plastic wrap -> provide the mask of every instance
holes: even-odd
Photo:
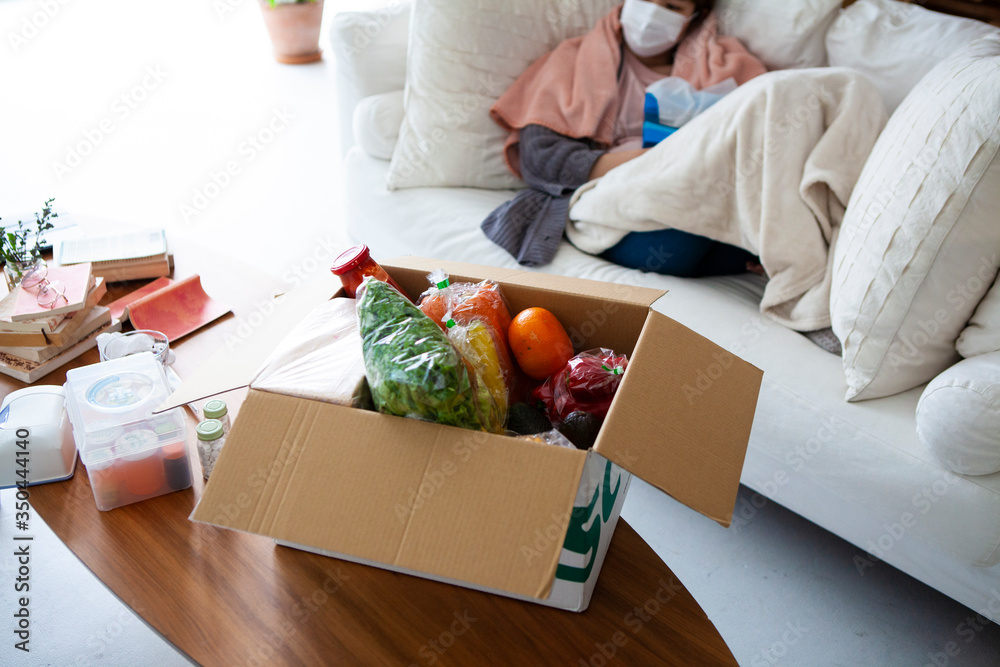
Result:
[[[371,408],[371,399],[367,385],[354,299],[336,298],[322,304],[309,313],[282,341],[271,355],[250,385],[256,389],[359,408]]]
[[[627,356],[616,354],[606,347],[583,352],[571,358],[563,368],[534,390],[533,396],[545,405],[547,416],[553,424],[559,424],[573,411],[588,412],[602,419],[606,416],[628,364]]]
[[[485,415],[487,431],[500,433],[505,426],[509,405],[509,392],[499,357],[492,337],[485,324],[477,319],[466,325],[460,325],[451,320],[452,325],[447,330],[448,338],[475,372],[476,380],[490,394],[489,412]]]
[[[478,377],[492,396],[497,412],[495,419],[491,419],[491,431],[501,430],[506,422],[512,389],[515,378],[507,338],[507,329],[510,324],[509,310],[501,294],[499,285],[491,280],[478,283],[450,283],[447,274],[438,268],[427,277],[433,284],[421,297],[420,309],[443,328],[451,341],[475,370]]]
[[[653,96],[657,102],[659,123],[674,128],[680,127],[724,97],[728,93],[736,89],[737,85],[734,79],[730,78],[698,91],[682,77],[666,77],[655,82],[646,88],[646,93]]]
[[[492,397],[442,329],[398,291],[385,283],[367,277],[358,289],[357,311],[365,369],[375,406],[381,412],[479,430],[496,430],[491,418],[496,409]]]
[[[536,434],[517,436],[519,438],[539,443],[575,449],[577,447],[561,433],[557,430],[552,430]]]

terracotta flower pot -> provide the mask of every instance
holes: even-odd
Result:
[[[322,56],[319,46],[319,40],[323,6],[323,0],[301,3],[281,3],[271,7],[267,0],[259,0],[266,27],[273,45],[275,59],[279,62],[287,64],[300,64],[320,60]]]

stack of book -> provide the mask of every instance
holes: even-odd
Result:
[[[89,236],[61,241],[53,247],[58,265],[70,265],[90,262],[95,276],[104,277],[109,283],[165,276],[170,274],[172,266],[172,256],[169,252],[164,231],[160,230],[133,231],[105,236]]]
[[[50,283],[61,283],[66,291],[55,302],[47,305],[40,305],[38,297],[40,286],[29,288],[17,287],[0,300],[0,372],[27,383],[31,383],[95,346],[97,336],[101,333],[120,330],[122,324],[113,320],[109,309],[98,305],[107,290],[105,278],[94,275],[90,263],[71,266],[49,266],[46,278]]]

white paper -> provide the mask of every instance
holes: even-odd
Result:
[[[60,242],[57,254],[57,262],[62,265],[86,262],[99,262],[148,257],[165,253],[167,248],[164,230],[160,229],[106,236],[69,239]]]

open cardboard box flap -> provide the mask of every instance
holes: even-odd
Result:
[[[338,554],[531,597],[545,598],[551,588],[562,545],[559,539],[540,544],[538,535],[564,534],[588,453],[258,391],[251,390],[192,519]],[[406,257],[381,263],[410,295],[419,295],[427,286],[426,273],[442,266],[454,281],[492,279],[502,282],[513,313],[532,304],[547,307],[565,322],[578,350],[601,346],[630,354],[631,360],[594,450],[688,505],[727,526],[731,520],[762,372],[649,307],[663,291],[544,274]],[[220,354],[169,398],[163,409],[246,385],[280,339],[317,304],[335,294],[336,282],[321,280],[285,295],[278,311],[255,331],[239,355]]]
[[[760,370],[662,314],[651,310],[632,357],[641,363],[630,363],[605,423],[609,428],[601,430],[594,450],[692,508],[728,527],[731,521],[762,376]]]

